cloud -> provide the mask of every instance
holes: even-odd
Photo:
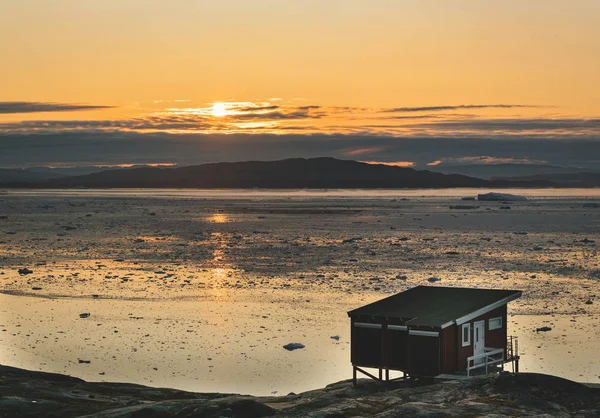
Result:
[[[454,109],[524,105],[472,105],[428,107],[429,113],[383,113],[381,108],[279,104],[267,102],[225,102],[227,113],[223,116],[214,116],[212,106],[169,108],[135,117],[113,120],[25,120],[18,122],[0,122],[0,166],[79,164],[135,164],[162,161],[185,165],[219,161],[268,160],[296,157],[326,156],[386,163],[413,163],[416,168],[452,163],[469,164],[491,164],[503,162],[546,162],[550,164],[595,168],[600,161],[600,118],[517,117],[499,118],[447,111]]]
[[[415,163],[411,161],[396,161],[392,162],[386,161],[361,161],[361,162],[374,165],[383,165],[399,167],[406,167],[410,168],[415,166]]]
[[[432,114],[423,114],[417,115],[413,114],[409,115],[401,115],[381,116],[377,115],[374,119],[383,120],[407,120],[430,119],[443,120],[470,119],[474,119],[480,117],[476,114],[462,113],[434,113]]]
[[[253,119],[276,120],[289,119],[317,119],[322,118],[328,115],[328,112],[324,110],[321,106],[312,105],[308,106],[292,106],[288,105],[284,106],[274,105],[269,105],[265,106],[238,108],[228,117],[231,119],[236,119],[240,120]]]
[[[429,166],[434,166],[442,164],[445,165],[486,165],[509,164],[547,164],[549,161],[544,160],[529,158],[499,157],[491,156],[473,156],[469,157],[446,158],[442,160],[437,160],[426,164]]]
[[[441,117],[438,115],[429,115],[425,114],[427,115],[398,115],[390,116],[382,118],[378,118],[378,119],[399,120],[408,120],[429,119],[436,119]]]
[[[233,108],[224,116],[214,116],[211,108],[188,108],[184,109],[170,108],[165,111],[151,113],[145,116],[114,120],[36,120],[16,122],[0,122],[0,133],[49,133],[65,131],[160,131],[181,133],[185,131],[193,132],[202,131],[206,132],[217,131],[235,132],[250,128],[266,131],[272,131],[280,128],[275,122],[289,120],[320,119],[327,116],[327,112],[319,110],[320,106],[262,106],[258,107],[241,107]],[[306,127],[293,127],[281,126],[282,129],[306,129]]]
[[[166,162],[188,165],[222,161],[271,160],[296,157],[312,157],[327,156],[345,159],[355,159],[373,161],[413,161],[416,168],[426,168],[426,164],[436,160],[449,161],[460,159],[480,160],[484,155],[496,159],[524,159],[547,162],[554,165],[597,168],[600,161],[600,139],[576,138],[561,139],[522,135],[518,140],[511,138],[396,136],[388,135],[303,133],[294,131],[278,134],[206,133],[168,133],[151,131],[145,132],[133,131],[127,132],[119,131],[77,131],[54,133],[0,134],[0,167],[64,164],[71,165],[94,164],[138,164],[150,162]]]
[[[483,118],[475,114],[450,112],[459,109],[535,107],[530,105],[510,104],[478,104],[451,106],[405,107],[387,109],[350,106],[331,106],[286,104],[267,102],[229,101],[221,103],[225,106],[224,114],[215,115],[213,104],[202,107],[170,107],[144,115],[118,120],[37,120],[0,123],[0,133],[48,133],[68,131],[86,131],[137,132],[160,131],[179,134],[199,132],[208,133],[214,132],[268,134],[292,132],[418,137],[439,136],[451,137],[484,135],[488,137],[515,136],[526,132],[530,135],[540,135],[548,137],[565,136],[596,136],[600,134],[598,119],[520,118]],[[56,104],[37,102],[10,102],[5,111],[10,108],[14,111],[51,109],[99,108],[91,105]],[[392,112],[421,112],[426,110],[430,113],[395,114]],[[320,121],[307,127],[308,120]]]
[[[257,113],[257,112],[261,113],[273,111],[278,110],[282,108],[282,106],[276,105],[262,105],[258,106],[254,106],[236,107],[232,108],[237,112],[244,112]]]
[[[382,147],[367,147],[365,148],[357,148],[353,149],[343,150],[344,155],[351,156],[356,156],[368,154],[372,154],[380,152],[384,150],[386,148]]]
[[[600,118],[591,118],[587,119],[581,118],[516,118],[504,119],[501,118],[497,119],[487,119],[461,120],[457,121],[453,120],[420,124],[418,126],[437,129],[469,130],[488,131],[507,131],[554,130],[579,130],[600,129]]]
[[[327,112],[320,110],[322,106],[296,106],[264,105],[256,106],[234,107],[229,110],[226,118],[232,121],[239,120],[273,120],[296,119],[318,119],[327,116]]]
[[[21,133],[52,133],[72,131],[102,131],[121,132],[136,131],[140,132],[159,131],[178,134],[199,132],[208,133],[214,132],[268,134],[281,134],[292,131],[311,133],[369,135],[408,137],[451,137],[518,138],[523,135],[564,139],[577,137],[594,139],[600,137],[600,118],[478,118],[471,115],[459,114],[456,119],[451,115],[406,115],[407,120],[401,115],[383,118],[372,124],[372,114],[355,116],[337,108],[314,106],[270,106],[232,108],[225,116],[214,116],[211,108],[173,108],[133,118],[116,120],[36,120],[16,122],[0,122],[0,134]],[[319,120],[318,124],[306,125],[308,120]]]
[[[122,131],[134,131],[161,130],[174,131],[189,130],[187,131],[216,129],[224,125],[218,121],[212,121],[207,117],[202,115],[186,114],[170,114],[156,113],[148,116],[118,120],[37,120],[29,121],[0,123],[0,132],[25,132],[52,133],[74,131],[82,131],[86,132],[103,131],[117,132]]]
[[[115,106],[94,105],[76,104],[57,103],[51,102],[35,102],[14,101],[10,102],[0,102],[0,114],[19,114],[28,113],[51,112],[60,112],[75,111],[92,110],[114,108]]]
[[[594,139],[600,138],[600,118],[501,118],[497,119],[471,119],[434,121],[415,124],[411,125],[413,132],[425,132],[429,135],[452,136],[468,136],[492,138],[511,137],[517,140],[524,135],[551,138],[572,138],[576,137]]]
[[[298,110],[296,111],[284,111],[280,112],[260,113],[256,113],[234,114],[226,116],[231,120],[258,120],[256,119],[265,120],[274,120],[297,119],[319,119],[325,117],[327,113],[312,113],[308,111],[304,110]]]
[[[459,110],[466,109],[478,109],[493,108],[497,109],[518,108],[536,108],[541,106],[530,105],[508,104],[498,104],[480,105],[476,104],[474,105],[449,105],[433,106],[411,107],[402,107],[390,108],[381,110],[381,112],[390,113],[412,112],[435,111]]]

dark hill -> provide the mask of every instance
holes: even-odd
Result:
[[[528,181],[526,182],[535,181],[533,182],[544,181],[553,183],[558,187],[564,187],[573,188],[577,187],[586,188],[600,187],[600,172],[580,172],[576,173],[571,173],[563,174],[565,173],[544,174],[528,176],[510,177],[500,178],[496,180],[513,181]]]
[[[446,175],[434,172],[382,165],[376,165],[331,158],[298,159],[265,162],[257,162],[214,163],[194,166],[171,168],[148,167],[125,170],[111,170],[84,175],[53,179],[33,184],[21,185],[27,187],[69,188],[76,187],[105,188],[280,188],[312,188],[316,189],[329,188],[442,188],[465,187],[547,187],[553,184],[545,181],[538,182],[490,181],[459,175]]]
[[[63,176],[50,173],[34,172],[29,170],[23,169],[12,169],[0,168],[0,184],[21,183],[31,183],[43,181],[52,178],[58,178]]]
[[[505,163],[503,164],[484,164],[462,165],[439,165],[431,167],[432,170],[445,174],[460,174],[477,178],[488,179],[503,178],[501,179],[552,174],[568,174],[577,173],[583,171],[581,168],[571,167],[565,167],[550,165]],[[595,170],[586,170],[590,172]]]

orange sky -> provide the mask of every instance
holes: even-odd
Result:
[[[189,99],[198,104],[231,99],[256,101],[277,97],[288,99],[301,98],[319,105],[377,106],[422,105],[476,103],[522,103],[559,106],[560,112],[594,117],[600,113],[600,52],[600,11],[598,0],[578,1],[401,1],[306,0],[298,1],[122,0],[6,0],[0,3],[0,49],[3,55],[1,100],[78,102],[124,106],[109,115],[121,115],[157,100]]]
[[[598,137],[600,109],[600,1],[596,0],[425,0],[415,1],[393,0],[212,0],[5,0],[0,3],[0,133],[83,130],[191,132],[372,134],[402,136],[472,136],[565,135]],[[20,111],[14,102],[66,105],[84,104],[109,108]],[[217,115],[212,111],[213,103],[227,103],[227,115]]]

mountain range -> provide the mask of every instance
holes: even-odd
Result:
[[[551,181],[543,179],[508,179],[488,180],[456,174],[445,174],[424,170],[368,163],[324,157],[307,159],[298,158],[275,161],[224,162],[182,167],[144,167],[107,170],[81,175],[73,175],[64,177],[0,180],[0,187],[57,188],[73,188],[77,187],[96,188],[262,188],[284,189],[311,188],[315,189],[330,188],[414,188],[495,187],[550,187],[555,185]]]
[[[483,179],[512,178],[523,178],[531,176],[548,175],[577,174],[583,172],[593,172],[600,173],[600,169],[594,170],[588,168],[584,169],[577,167],[566,167],[553,165],[543,164],[511,163],[499,163],[497,164],[481,164],[459,165],[451,165],[441,164],[430,168],[431,170],[446,174],[460,174]]]

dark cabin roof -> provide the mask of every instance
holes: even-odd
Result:
[[[502,305],[521,296],[522,291],[514,290],[499,290],[426,286],[419,286],[353,310],[348,312],[349,317],[378,317],[399,319],[406,325],[440,327],[491,305],[498,304]]]

